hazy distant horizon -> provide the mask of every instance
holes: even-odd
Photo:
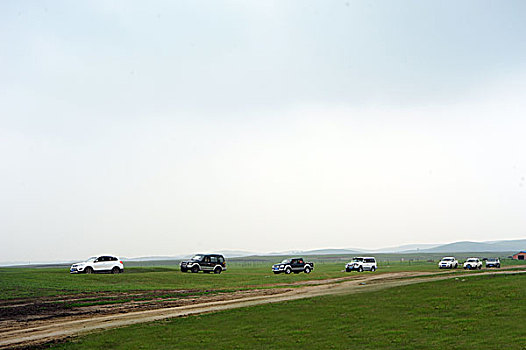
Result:
[[[517,240],[503,240],[479,242],[473,241],[463,241],[439,243],[405,244],[394,247],[385,247],[373,249],[354,247],[320,247],[302,250],[274,251],[267,252],[261,251],[250,251],[219,249],[211,251],[197,251],[166,255],[155,255],[143,254],[135,256],[122,255],[107,251],[89,255],[94,256],[109,254],[118,256],[125,261],[127,260],[148,259],[156,260],[186,258],[198,253],[218,253],[223,254],[228,258],[248,256],[260,256],[281,255],[285,256],[307,252],[338,250],[345,250],[350,252],[370,254],[376,254],[409,253],[413,254],[419,252],[436,254],[439,252],[426,252],[426,250],[440,247],[444,245],[468,243],[490,243],[501,242],[499,243],[513,242],[517,249],[500,249],[491,251],[498,252],[523,250],[517,241],[521,241],[526,242],[525,238]],[[82,261],[88,257],[83,257],[67,258],[59,260],[23,261],[0,261],[0,266],[14,266],[56,264],[77,262]],[[440,253],[448,253],[455,254],[456,251],[441,251]],[[476,252],[467,250],[464,252]],[[488,252],[484,250],[479,252]]]
[[[288,1],[243,2],[229,0],[213,2],[128,1],[52,2],[0,2],[0,160],[0,261],[35,261],[78,258],[104,252],[128,256],[184,254],[188,252],[225,250],[272,251],[305,250],[320,247],[364,247],[370,249],[416,243],[516,239],[526,236],[526,39],[525,1],[355,2]]]

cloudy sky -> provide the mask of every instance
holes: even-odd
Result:
[[[244,250],[262,252],[337,247],[378,248],[402,244],[525,238],[526,227],[526,3],[522,1],[225,1],[7,1],[0,2],[0,261],[38,261],[82,258],[104,252],[127,256],[165,255],[220,250]]]

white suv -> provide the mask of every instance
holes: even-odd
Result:
[[[451,269],[455,268],[455,270],[458,266],[458,261],[454,258],[456,257],[445,257],[439,262],[438,266],[440,269],[447,268]]]
[[[468,258],[464,264],[464,266],[463,264],[464,269],[481,269],[482,267],[482,262],[477,258]]]
[[[494,267],[499,268],[501,267],[500,260],[499,258],[488,258],[486,261],[486,268]]]
[[[354,257],[351,262],[347,263],[345,267],[345,272],[350,272],[354,270],[360,272],[364,271],[365,270],[373,271],[373,272],[377,269],[377,265],[376,261],[374,257]]]
[[[102,272],[109,272],[113,274],[120,273],[124,271],[124,267],[122,262],[118,257],[107,255],[99,256],[91,257],[85,261],[73,264],[70,269],[70,273],[84,273],[88,274]]]

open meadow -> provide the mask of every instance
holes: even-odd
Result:
[[[271,273],[271,265],[282,260],[284,257],[273,256],[269,257],[251,257],[230,259],[227,264],[228,270],[221,275],[181,273],[177,261],[125,262],[125,273],[116,275],[105,274],[89,275],[69,275],[69,266],[46,268],[0,268],[0,300],[33,297],[45,297],[92,292],[118,292],[168,290],[189,290],[212,291],[280,287],[275,284],[286,284],[302,281],[335,278],[350,275],[343,272],[345,263],[353,256],[314,256],[307,259],[315,262],[315,270],[310,274],[275,275]],[[377,255],[378,263],[377,273],[408,271],[423,271],[436,272],[440,254],[407,255],[403,256],[392,254]],[[515,266],[520,262],[502,258],[503,267]],[[463,253],[468,257],[477,253]],[[462,269],[453,271],[459,273]]]
[[[202,315],[131,326],[86,336],[51,347],[57,349],[190,349],[214,348],[221,349],[345,349],[353,348],[368,349],[429,349],[450,348],[454,349],[487,348],[526,349],[526,325],[522,317],[526,312],[526,275],[508,276],[481,276],[446,280],[392,288],[386,290],[343,296],[326,296],[280,303],[263,305]]]
[[[0,268],[0,336],[8,340],[0,343],[0,348],[13,345],[34,346],[63,340],[71,336],[82,335],[86,330],[97,331],[107,328],[120,328],[82,337],[58,347],[91,348],[122,348],[139,349],[149,347],[138,338],[143,337],[155,348],[178,348],[185,349],[214,345],[220,337],[223,348],[291,348],[293,344],[309,348],[342,348],[358,344],[368,344],[370,348],[382,348],[383,344],[400,344],[404,348],[425,348],[424,343],[416,341],[408,343],[408,339],[429,339],[429,334],[441,329],[439,336],[430,343],[439,346],[451,344],[453,335],[465,337],[465,343],[480,341],[479,335],[494,331],[488,328],[495,310],[523,310],[525,277],[514,273],[525,272],[524,262],[502,259],[503,268],[466,271],[462,269],[438,270],[435,256],[412,258],[387,255],[378,257],[378,271],[344,273],[344,264],[351,257],[333,256],[306,257],[315,262],[315,270],[309,274],[274,275],[270,269],[271,263],[280,261],[282,257],[237,258],[228,260],[228,270],[221,274],[181,273],[175,261],[136,263],[127,264],[123,274],[69,275],[67,266],[47,268]],[[517,335],[522,326],[510,326],[512,318],[506,319],[503,313],[494,328],[502,338],[523,341]],[[211,327],[198,327],[201,322],[215,325]],[[218,311],[210,316],[200,314]]]

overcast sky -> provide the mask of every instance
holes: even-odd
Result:
[[[409,243],[436,243],[466,240],[519,239],[526,235],[526,1],[495,1],[303,1],[6,1],[0,3],[0,261],[74,260],[105,252],[129,257],[229,250],[264,252],[322,248],[378,248]]]

